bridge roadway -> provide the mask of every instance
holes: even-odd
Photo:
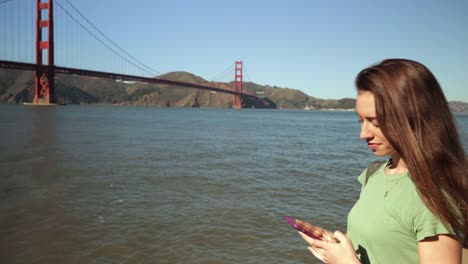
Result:
[[[105,78],[108,78],[116,80],[129,81],[137,81],[151,83],[156,83],[183,87],[200,89],[237,95],[235,91],[218,88],[205,85],[183,82],[162,79],[154,77],[155,78],[114,73],[97,71],[63,67],[58,66],[36,65],[38,64],[0,60],[0,68],[16,69],[21,70],[29,70],[33,71],[41,68],[45,70],[52,69],[56,73],[85,76]],[[247,99],[259,99],[258,97],[250,94],[243,93],[239,95]]]

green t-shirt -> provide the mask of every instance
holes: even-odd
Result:
[[[425,206],[408,174],[389,175],[385,174],[385,163],[369,178],[367,183],[364,187],[366,171],[361,174],[358,179],[362,186],[360,197],[348,215],[348,226],[347,235],[351,240],[362,263],[382,264],[391,263],[419,263],[418,248],[418,241],[439,234],[454,234],[451,230],[447,229],[439,219]]]

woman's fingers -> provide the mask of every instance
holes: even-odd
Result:
[[[346,234],[345,236],[340,230],[339,232],[338,230],[333,233],[333,238],[337,239],[340,242],[346,240],[347,240]]]
[[[315,239],[311,238],[303,233],[301,232],[299,232],[300,236],[311,246],[315,248],[324,248],[328,242]]]
[[[296,224],[297,224],[304,229],[322,239],[324,239],[326,235],[326,231],[322,228],[318,227],[304,221],[297,219],[295,219]]]
[[[325,263],[327,263],[325,259],[326,250],[323,247],[326,242],[310,238],[308,236],[301,232],[299,232],[299,233],[306,242],[309,243],[310,247],[309,245],[308,249],[314,256],[320,260]]]
[[[314,239],[308,236],[301,232],[299,232],[300,236],[309,244],[308,250],[316,257],[325,263],[360,263],[356,255],[355,250],[352,243],[346,235],[339,231],[335,231],[334,233],[327,233],[331,240],[322,240]]]
[[[317,250],[319,249],[315,249],[312,247],[308,247],[308,250],[318,259],[325,263],[326,263],[324,257],[324,256],[321,251]]]
[[[354,247],[351,241],[346,235],[339,231],[335,231],[333,234],[333,238],[335,239],[346,248],[351,249],[354,251]]]

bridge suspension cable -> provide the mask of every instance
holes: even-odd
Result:
[[[246,78],[244,78],[244,92],[248,94],[254,95],[254,90],[252,86],[248,83],[252,83],[252,82],[245,66],[244,64],[243,69],[243,73],[245,74]]]
[[[58,6],[74,21],[83,29],[95,39],[105,47],[117,56],[128,63],[141,70],[153,76],[162,74],[157,71],[152,69],[148,66],[135,58],[125,51],[113,41],[108,37],[100,30],[88,19],[76,8],[67,0],[66,1],[79,15],[110,43],[115,47],[121,51],[126,55],[134,61],[132,61],[117,51],[104,41],[100,38],[88,28],[75,17],[57,0],[55,2],[57,6]]]
[[[101,35],[109,42],[120,51],[133,60],[136,63],[131,62],[122,56],[121,56],[113,49],[98,39],[98,41],[110,49],[117,55],[128,62],[142,70],[150,74],[155,75],[161,75],[161,73],[142,62],[130,54],[122,48],[111,39],[92,22],[81,12],[68,0],[65,0],[70,7],[83,19],[96,31]],[[66,13],[70,15],[72,19],[74,20],[83,27],[85,27],[68,13],[70,12],[65,10],[63,6],[61,5],[55,0],[57,3]],[[91,34],[97,39],[97,38],[94,34],[87,30]]]
[[[231,76],[232,78],[232,72],[233,74],[235,64],[231,64],[228,68],[219,74],[214,77],[208,80],[214,82],[215,82],[220,80],[224,78],[230,74],[231,74],[230,78]]]
[[[0,1],[0,5],[8,2],[12,1],[14,0],[2,0],[4,1]]]

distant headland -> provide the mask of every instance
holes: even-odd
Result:
[[[198,107],[231,108],[233,103],[232,95],[181,87],[133,82],[127,82],[105,79],[57,74],[55,79],[57,102],[61,104],[103,104],[122,105],[168,107]],[[355,98],[331,99],[322,99],[310,96],[297,89],[255,84],[257,83],[248,82],[243,85],[267,104],[258,104],[258,102],[247,102],[243,107],[254,108],[317,110],[341,111],[353,111],[355,103]],[[34,82],[32,71],[0,69],[0,103],[16,103],[31,102],[33,98]],[[199,76],[186,72],[173,72],[158,76],[165,79],[203,84],[209,83]],[[452,112],[468,112],[468,102],[449,102]],[[232,83],[213,83],[221,87],[232,87]]]

